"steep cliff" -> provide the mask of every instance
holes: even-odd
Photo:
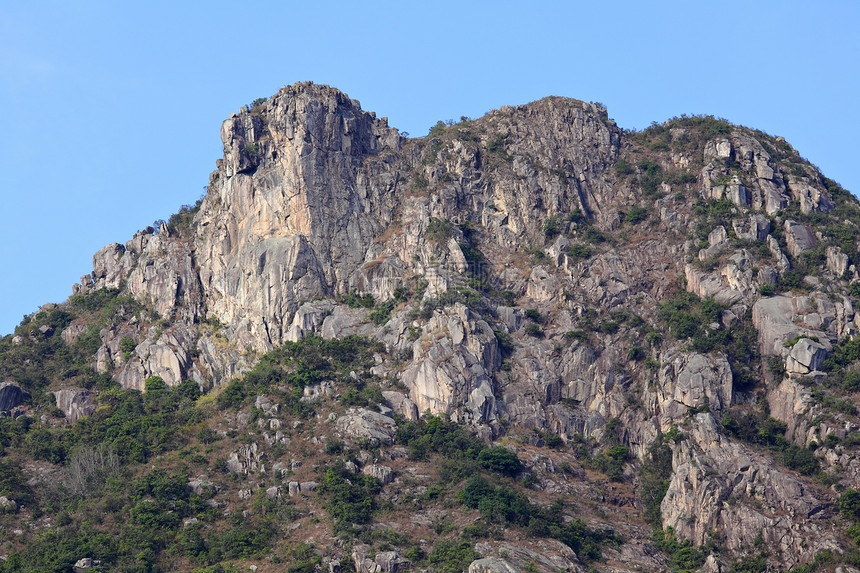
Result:
[[[424,139],[409,139],[334,88],[301,82],[229,117],[220,128],[224,150],[201,201],[162,224],[100,250],[67,306],[73,309],[103,291],[126,301],[99,329],[92,367],[139,391],[155,375],[172,388],[189,379],[215,394],[273,349],[314,336],[328,340],[360,335],[382,343],[371,371],[384,389],[385,402],[406,420],[443,413],[487,441],[501,441],[516,449],[528,468],[531,491],[579,496],[591,477],[558,469],[573,463],[631,488],[631,516],[612,516],[623,538],[600,571],[661,570],[676,564],[668,541],[660,545],[670,557],[653,558],[650,525],[704,548],[696,565],[722,572],[741,557],[764,559],[779,571],[851,548],[836,501],[846,489],[860,488],[860,426],[856,406],[859,316],[855,315],[860,204],[779,138],[710,117],[680,117],[638,133],[621,130],[600,105],[556,97],[493,111],[479,119],[437,124]],[[471,571],[582,569],[569,545],[481,542]],[[384,412],[350,411],[336,421],[341,439],[393,443],[398,422]],[[351,557],[360,571],[399,571],[410,564],[398,554],[370,557],[356,546]],[[231,472],[265,471],[256,448],[236,453]],[[85,331],[90,321],[85,315],[64,326],[63,338],[70,344]],[[306,386],[305,397],[325,396],[326,386]],[[387,484],[387,472],[368,464],[368,471]],[[48,386],[68,393],[68,383],[53,379]],[[266,433],[269,447],[290,442]],[[655,471],[657,452],[672,463]]]

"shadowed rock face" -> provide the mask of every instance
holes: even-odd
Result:
[[[170,386],[191,378],[207,389],[251,368],[260,353],[311,334],[333,339],[356,334],[381,340],[398,362],[379,359],[373,374],[399,385],[383,395],[395,412],[412,420],[427,411],[446,414],[484,436],[556,434],[563,440],[607,437],[609,426],[637,460],[626,469],[632,481],[636,463],[663,434],[681,431],[683,438],[672,442],[672,476],[660,509],[664,523],[699,545],[719,531],[732,552],[750,546],[762,530],[783,569],[839,544],[830,493],[778,465],[765,453],[728,435],[721,422],[727,412],[765,402],[798,447],[860,429],[853,417],[826,416],[803,381],[818,376],[840,339],[856,336],[859,324],[842,278],[859,278],[849,256],[806,222],[802,215],[824,216],[838,205],[817,176],[785,143],[746,129],[719,125],[712,133],[683,122],[667,123],[657,141],[621,131],[599,105],[555,97],[493,111],[482,118],[437,128],[424,140],[408,139],[334,88],[304,83],[284,88],[263,104],[230,116],[220,128],[224,151],[188,231],[147,230],[126,243],[107,246],[94,256],[93,271],[74,292],[121,287],[149,309],[149,315],[104,329],[95,365],[127,387],[142,389],[148,376],[161,376]],[[679,297],[679,288],[721,304],[713,317],[698,317],[699,341],[679,337],[657,317],[660,305]],[[333,424],[341,436],[391,443],[396,423],[391,413],[352,409]],[[750,356],[775,357],[785,372],[770,375],[760,362],[741,362],[739,349],[707,344],[739,324],[758,330],[748,341]],[[815,454],[824,467],[845,472],[846,485],[860,487],[860,462],[852,452],[820,449]],[[786,275],[818,248],[827,255],[799,292],[779,287]],[[229,463],[233,472],[255,471],[266,464],[255,444],[233,453]],[[553,558],[523,549],[518,561],[565,566],[576,558],[544,548]],[[473,563],[474,572],[515,570],[501,554]],[[349,293],[372,296],[380,316],[345,300]],[[58,405],[73,418],[75,398],[57,396]],[[740,371],[759,382],[755,393],[737,382]],[[130,353],[120,347],[124,336],[138,343]],[[76,324],[63,337],[72,340],[81,333]],[[353,557],[363,567],[371,562],[362,554]],[[400,563],[388,555],[385,568]]]
[[[0,411],[8,411],[19,405],[29,398],[30,396],[27,392],[23,391],[18,385],[12,382],[3,382],[0,386]]]

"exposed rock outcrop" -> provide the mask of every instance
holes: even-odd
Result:
[[[828,358],[860,329],[844,279],[858,279],[851,241],[838,243],[810,222],[838,208],[830,186],[783,141],[709,118],[688,118],[652,128],[660,140],[622,132],[599,105],[553,97],[522,106],[502,107],[477,120],[437,126],[425,140],[410,140],[336,89],[302,82],[228,118],[221,127],[223,151],[205,194],[182,230],[163,225],[101,249],[75,293],[120,288],[130,310],[103,328],[93,366],[127,388],[144,389],[147,378],[158,375],[171,387],[191,378],[204,390],[250,370],[261,353],[314,334],[325,339],[368,336],[382,345],[368,374],[340,373],[361,388],[369,379],[383,387],[382,402],[332,413],[324,427],[356,446],[393,445],[399,416],[414,421],[426,412],[462,423],[488,441],[512,431],[526,444],[552,438],[594,446],[601,440],[629,447],[627,480],[661,434],[674,432],[672,476],[661,508],[663,523],[699,545],[715,530],[726,534],[725,546],[738,554],[761,534],[782,569],[807,561],[814,551],[839,548],[831,497],[727,433],[717,421],[727,410],[756,408],[753,385],[797,446],[843,438],[859,427],[852,418],[818,416],[821,406],[806,385],[824,378]],[[528,546],[483,542],[469,573],[583,569],[574,552],[560,542],[544,540]],[[273,397],[261,394],[255,402],[256,427],[263,439],[232,451],[226,469],[239,474],[266,474],[266,447],[285,447],[293,438]],[[357,545],[350,556],[357,570],[394,573],[410,565],[393,550],[376,554]],[[814,456],[829,468],[845,468],[846,484],[860,487],[860,461],[852,452],[822,447]],[[687,340],[660,322],[667,300],[699,322]],[[93,411],[83,394],[58,393],[56,402],[71,422]],[[395,472],[369,457],[349,461],[351,472],[361,471],[389,485]],[[314,490],[316,482],[289,481],[265,488],[270,501]],[[296,392],[305,406],[335,393],[334,383],[324,380]],[[758,331],[758,348],[741,348],[734,336],[751,322]],[[666,565],[640,548],[631,553],[645,569]],[[683,289],[718,309],[706,320],[692,310],[698,302]],[[74,321],[61,334],[70,345],[87,330]],[[270,474],[282,477],[294,469],[277,460]],[[243,411],[234,420],[244,428],[250,415]]]

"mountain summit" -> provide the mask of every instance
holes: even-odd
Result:
[[[250,558],[261,571],[314,571],[586,571],[761,571],[855,563],[860,503],[860,420],[857,409],[860,315],[856,315],[860,202],[799,155],[785,140],[708,116],[678,117],[636,133],[618,127],[602,105],[557,97],[491,111],[482,118],[437,123],[423,139],[407,138],[335,88],[300,82],[231,115],[220,128],[224,151],[202,200],[126,241],[105,246],[66,304],[47,305],[0,342],[0,369],[10,388],[3,467],[9,522],[28,522],[33,532],[5,536],[9,558],[0,570],[68,570],[79,559],[94,558],[111,570],[214,570]],[[47,545],[59,538],[72,540],[68,553],[49,561]],[[101,498],[111,504],[106,521],[89,520]],[[135,534],[147,538],[139,555],[129,549]],[[227,533],[248,549],[233,552]]]

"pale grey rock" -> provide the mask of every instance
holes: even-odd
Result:
[[[829,344],[825,345],[814,341],[808,338],[802,338],[792,346],[785,363],[786,372],[790,375],[795,375],[802,376],[821,369],[825,360],[829,354],[830,348]]]
[[[259,394],[255,400],[255,407],[259,409],[267,416],[273,416],[278,414],[280,410],[280,405],[272,401],[269,397]],[[275,427],[270,429],[276,429]]]
[[[380,573],[397,573],[401,571],[406,571],[411,569],[409,560],[402,557],[395,551],[382,551],[375,555],[374,560]]]
[[[815,211],[824,212],[830,211],[834,206],[832,200],[818,188],[811,185],[806,177],[800,178],[794,175],[788,175],[787,186],[791,194],[792,198],[799,202],[802,214],[808,215]]]
[[[729,286],[721,274],[705,272],[699,269],[692,264],[687,264],[684,269],[686,280],[686,287],[688,291],[703,299],[712,298],[718,302],[729,305],[735,303],[743,298],[743,293]]]
[[[418,409],[416,404],[406,396],[400,392],[392,391],[382,391],[382,394],[386,401],[393,411],[405,417],[406,419],[414,421],[418,419],[419,415]]]
[[[473,561],[469,566],[468,573],[521,573],[521,570],[512,565],[504,559],[495,557],[488,557]]]
[[[705,563],[701,569],[702,573],[722,573],[727,570],[724,564],[712,553],[706,558]]]
[[[682,441],[675,449],[673,460],[674,472],[661,508],[665,525],[674,527],[678,534],[702,544],[711,530],[722,530],[731,524],[725,546],[733,550],[749,545],[761,533],[766,545],[779,550],[781,559],[790,566],[798,563],[795,555],[804,554],[801,549],[806,546],[812,553],[837,546],[838,542],[823,520],[808,519],[825,509],[830,502],[816,497],[815,491],[796,478],[778,469],[768,460],[739,444],[728,439],[719,432],[716,422],[710,414],[698,414],[693,418],[688,441]],[[797,527],[797,519],[806,520],[803,527]],[[730,497],[738,501],[730,504]]]
[[[393,444],[396,425],[393,419],[376,412],[362,408],[350,408],[345,415],[338,418],[336,422],[336,428],[345,436],[356,438],[365,438],[376,444]]]
[[[843,253],[841,249],[837,246],[828,246],[826,252],[827,268],[838,278],[843,276],[848,270],[849,257]]]
[[[394,472],[390,467],[382,465],[370,464],[371,465],[366,465],[361,469],[362,473],[368,475],[377,479],[384,485],[394,482]]]
[[[713,411],[718,412],[730,406],[732,398],[732,375],[729,363],[723,355],[711,356],[702,354],[682,352],[676,347],[661,353],[657,389],[653,393],[650,387],[644,391],[644,401],[653,403],[648,410],[658,412],[671,419],[682,419],[687,416],[689,409],[708,405]]]
[[[286,335],[287,340],[296,342],[309,333],[314,333],[318,332],[322,325],[324,319],[331,314],[335,305],[332,301],[326,300],[310,303],[306,303],[299,307],[294,316]]]
[[[359,573],[397,573],[410,570],[411,566],[410,562],[394,551],[384,551],[373,554],[370,547],[360,543],[353,546],[351,557],[356,571]]]
[[[450,308],[435,312],[433,316],[423,328],[424,336],[413,344],[413,361],[403,372],[401,379],[409,389],[411,398],[421,413],[428,409],[433,413],[448,413],[456,420],[464,422],[471,421],[477,423],[494,420],[496,415],[495,396],[491,374],[500,362],[497,340],[490,326],[466,307],[459,303]],[[440,337],[430,333],[443,333]]]
[[[722,225],[712,230],[708,237],[709,246],[706,248],[699,251],[698,256],[699,260],[704,261],[709,259],[717,255],[728,246],[728,235],[726,230]]]
[[[61,337],[67,346],[71,346],[76,342],[80,335],[86,331],[88,326],[84,320],[79,319],[75,319],[72,323],[61,332]]]
[[[725,186],[725,197],[737,206],[746,206],[750,204],[751,200],[751,194],[749,189],[740,182],[737,178],[733,178],[732,182],[728,185]]]
[[[561,284],[555,276],[551,274],[542,266],[538,266],[533,269],[528,282],[526,291],[526,295],[538,302],[551,300],[559,296],[561,289]]]
[[[227,468],[230,472],[246,474],[260,472],[265,473],[264,461],[267,453],[261,451],[257,443],[252,443],[243,446],[232,452],[227,461]]]
[[[206,499],[210,498],[220,490],[220,486],[216,485],[208,479],[208,476],[202,475],[188,481],[186,485],[186,490],[197,495],[202,498]]]
[[[97,401],[95,397],[89,390],[81,389],[65,389],[53,392],[56,402],[56,407],[63,411],[66,419],[72,424],[76,423],[80,418],[90,416],[95,412],[97,405]]]
[[[99,560],[91,558],[81,558],[75,563],[73,567],[76,573],[81,573],[87,570],[92,568],[101,566],[102,562]]]
[[[350,288],[362,293],[370,294],[377,302],[384,302],[394,297],[395,290],[403,285],[406,268],[402,261],[396,256],[381,256],[365,262],[350,279]],[[465,258],[455,242],[454,247],[459,256],[458,261],[462,259],[462,264],[465,264]],[[368,256],[372,253],[373,249],[368,249]],[[452,248],[452,258],[455,251]]]
[[[758,273],[756,277],[757,282],[761,285],[776,285],[778,281],[779,276],[776,270],[772,267],[765,265],[760,267]]]
[[[805,336],[809,338],[818,338],[820,342],[828,339],[827,333],[816,328],[810,328],[810,322],[818,327],[832,325],[835,315],[831,318],[825,314],[824,320],[818,313],[807,312],[812,309],[808,307],[808,297],[804,296],[800,297],[773,296],[759,299],[753,306],[752,313],[753,323],[758,331],[761,353],[766,356],[771,355],[785,356],[789,353],[783,344],[798,336]]]
[[[496,312],[499,318],[507,327],[509,332],[514,332],[519,330],[523,323],[524,318],[521,311],[515,308],[504,306],[500,306],[496,308]]]
[[[487,567],[503,567],[495,570],[503,573],[507,573],[511,570],[504,567],[510,567],[514,571],[530,571],[536,569],[541,573],[554,573],[558,571],[564,571],[572,573],[585,573],[586,569],[580,562],[575,552],[566,545],[556,540],[550,539],[540,539],[530,543],[497,541],[483,541],[476,543],[475,550],[482,555],[482,559],[472,561],[478,571],[493,571]],[[489,558],[496,561],[485,561]],[[473,573],[470,565],[469,573]]]
[[[18,509],[18,504],[14,500],[10,499],[5,496],[0,496],[0,512],[5,513],[15,513]]]
[[[315,492],[320,484],[314,481],[306,481],[301,483],[300,481],[299,488],[302,493],[306,493]]]
[[[815,248],[817,244],[817,240],[807,225],[787,220],[784,225],[787,248],[790,254],[795,258],[805,251]]]
[[[322,337],[328,339],[337,338],[341,338],[352,335],[360,335],[369,336],[373,334],[374,328],[372,324],[368,323],[366,309],[355,309],[339,306],[334,308],[332,314],[326,317],[323,322],[320,333]]]
[[[765,240],[771,229],[770,221],[766,217],[759,213],[754,213],[745,218],[733,219],[732,224],[733,228],[737,237],[742,240],[753,241]]]
[[[790,262],[783,252],[781,250],[778,241],[770,235],[767,235],[766,240],[772,256],[776,259],[778,271],[783,272],[790,270],[791,266]]]

